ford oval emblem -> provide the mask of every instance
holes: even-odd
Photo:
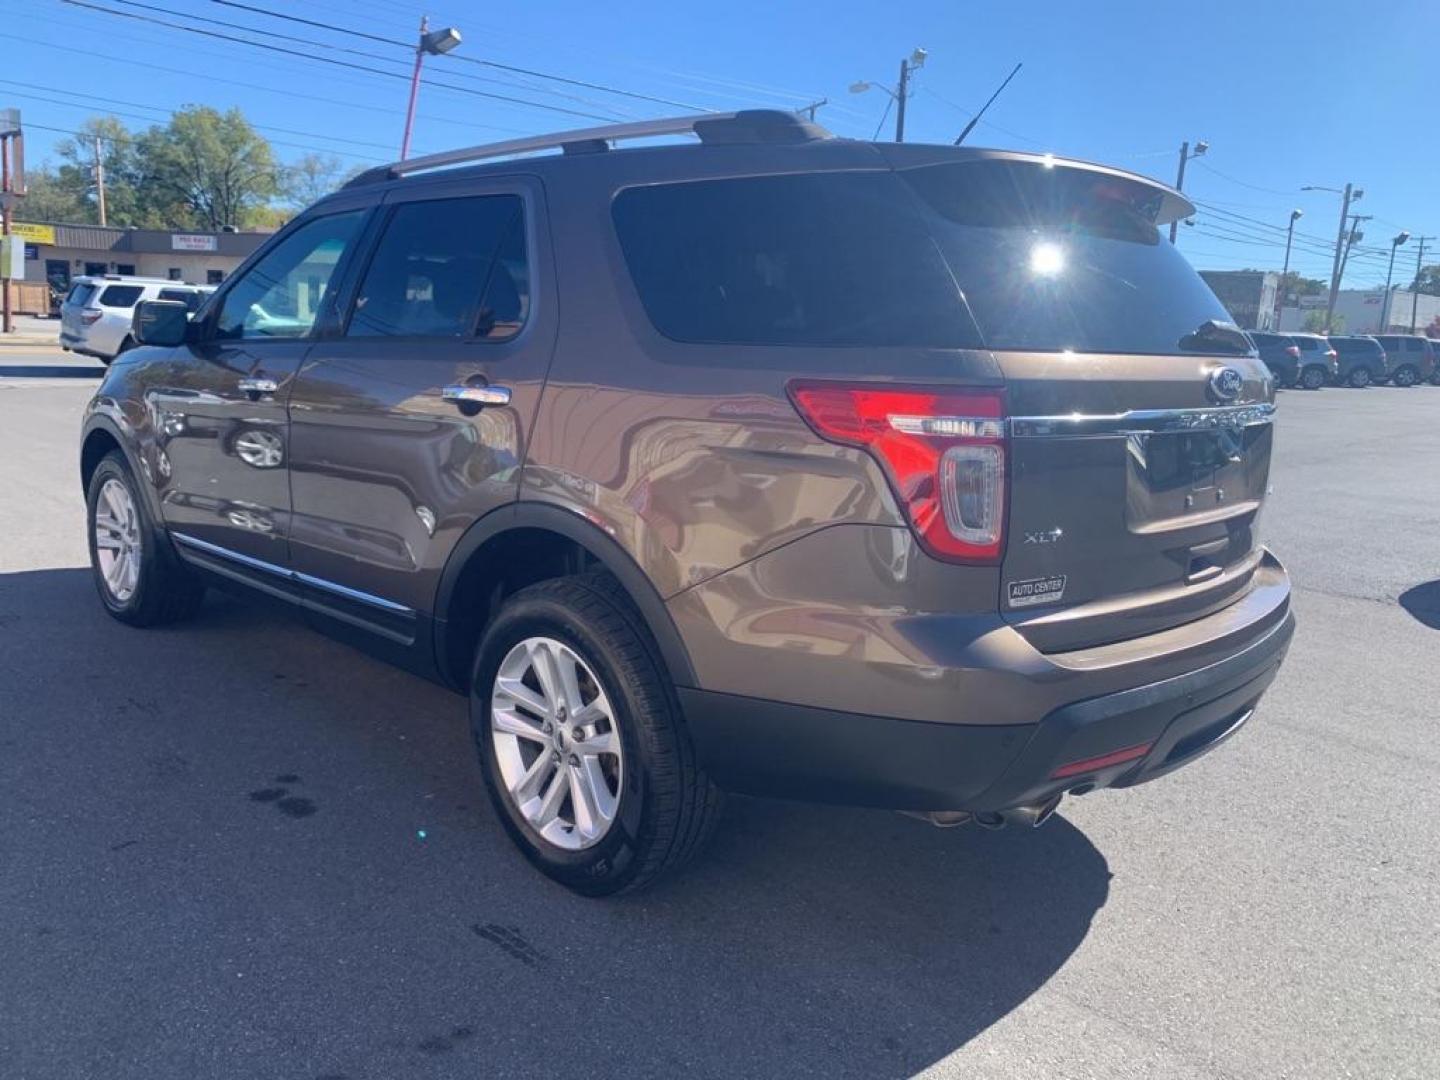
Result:
[[[1221,367],[1212,371],[1209,376],[1209,388],[1212,395],[1217,401],[1230,402],[1238,398],[1244,386],[1244,378],[1239,371],[1231,367]]]

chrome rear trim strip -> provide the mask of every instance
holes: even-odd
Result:
[[[182,533],[172,532],[171,537],[181,545],[270,574],[381,609],[388,612],[413,617],[416,612],[407,606],[317,577],[285,568]]]
[[[1109,436],[1178,431],[1195,431],[1242,428],[1272,422],[1275,406],[1271,402],[1211,408],[1136,410],[1113,414],[1074,414],[1051,416],[1017,416],[1008,419],[1009,435],[1016,438]]]

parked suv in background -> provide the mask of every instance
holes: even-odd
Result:
[[[1390,376],[1389,361],[1385,350],[1374,337],[1354,335],[1332,335],[1328,338],[1329,344],[1337,351],[1339,367],[1336,380],[1356,388],[1385,382]]]
[[[134,308],[139,301],[158,299],[183,303],[192,314],[214,288],[165,280],[113,275],[76,277],[60,308],[61,321],[60,342],[63,349],[94,357],[108,364],[118,355],[134,345],[131,329]]]
[[[484,778],[499,820],[534,865],[579,892],[599,895],[642,885],[687,858],[714,823],[722,790],[901,809],[944,823],[1041,823],[1065,794],[1146,782],[1190,762],[1239,729],[1276,673],[1292,634],[1288,576],[1255,535],[1272,451],[1273,384],[1243,335],[1160,228],[1194,209],[1177,192],[1133,173],[1036,154],[839,140],[789,114],[761,111],[637,123],[419,158],[367,172],[297,217],[237,271],[191,325],[179,304],[142,302],[134,325],[143,347],[112,367],[85,415],[80,458],[98,596],[117,620],[144,626],[193,613],[206,584],[249,589],[293,605],[318,627],[466,693]],[[685,133],[701,144],[612,149],[621,138]]]
[[[1390,379],[1396,386],[1412,386],[1419,382],[1432,380],[1436,372],[1436,356],[1431,342],[1423,336],[1401,335],[1377,335],[1376,339],[1386,352],[1389,361]]]
[[[1246,332],[1261,360],[1274,376],[1278,385],[1288,387],[1303,385],[1304,376],[1300,348],[1289,335],[1252,330]],[[1312,377],[1313,384],[1305,388],[1315,389],[1323,385],[1325,381],[1323,369],[1317,369]]]
[[[1338,381],[1339,371],[1338,353],[1325,336],[1311,333],[1292,333],[1285,336],[1299,349],[1299,385],[1307,389],[1318,389],[1328,383]]]

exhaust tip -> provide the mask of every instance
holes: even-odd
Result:
[[[1004,828],[1007,823],[1007,815],[999,812],[988,811],[974,814],[974,821],[984,828],[994,830]]]

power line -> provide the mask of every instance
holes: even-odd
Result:
[[[117,105],[165,113],[173,116],[178,110],[163,106],[139,103],[67,90],[52,90],[52,92],[99,102],[107,114],[132,118],[153,123],[155,119],[117,112],[110,106]],[[317,139],[323,139],[376,149],[389,150],[389,144],[374,143],[325,134],[251,123],[254,129]],[[28,91],[12,90],[7,92],[9,96],[25,98],[70,107],[92,109],[97,107],[79,102],[69,102],[48,97]],[[32,85],[11,80],[0,79],[0,84],[15,86],[27,86]],[[368,160],[382,160],[362,155],[349,155]]]
[[[198,35],[223,40],[311,61],[364,72],[375,76],[392,78],[408,82],[410,77],[402,73],[377,70],[372,67],[330,57],[317,56],[295,50],[205,29],[166,21],[154,17],[119,11],[81,0],[61,0],[73,6],[162,26]],[[620,119],[612,115],[601,115],[494,93],[431,79],[429,85],[471,95],[583,118],[610,122]]]
[[[594,90],[643,101],[699,111],[708,111],[699,106],[597,83],[464,55],[446,54],[448,59],[464,62]],[[210,0],[217,4],[334,32],[413,50],[413,43],[372,34],[366,32],[272,10],[232,0]]]
[[[361,110],[393,117],[398,113],[395,109],[272,87],[251,81],[228,79],[207,73],[170,67],[146,62],[143,66],[146,70],[165,72],[282,96],[288,99],[305,100],[336,106]],[[59,44],[40,39],[0,32],[0,38],[21,42],[30,46],[51,49],[132,66],[142,66],[132,57],[126,57]],[[525,130],[468,120],[421,114],[427,121],[491,130],[507,134],[526,134]]]

